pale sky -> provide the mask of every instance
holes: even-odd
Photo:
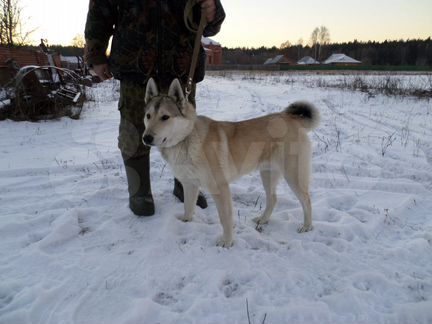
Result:
[[[378,41],[414,38],[426,38],[432,36],[432,0],[285,0],[222,0],[227,16],[221,31],[214,39],[227,47],[241,47],[278,46],[287,40],[295,44],[301,37],[307,43],[314,28],[323,25],[329,29],[332,42],[351,41],[355,39],[361,41],[374,40]],[[37,43],[41,37],[47,39],[49,44],[60,44],[68,45],[76,34],[83,34],[88,4],[88,0],[19,0],[24,8],[23,17],[30,17],[27,28],[38,27],[33,37]]]

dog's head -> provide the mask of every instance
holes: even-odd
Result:
[[[147,84],[145,98],[145,115],[144,119],[145,129],[143,136],[143,143],[148,146],[169,147],[176,145],[192,132],[196,118],[196,114],[194,106],[188,102],[184,95],[183,90],[177,78],[173,80],[169,88],[168,94],[160,94],[155,81],[151,78]]]

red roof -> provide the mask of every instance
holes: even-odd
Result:
[[[21,67],[29,65],[48,65],[48,59],[46,54],[40,51],[24,48],[14,47],[0,46],[0,67],[5,67],[7,66],[6,62],[10,59],[12,59]]]

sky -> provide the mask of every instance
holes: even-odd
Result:
[[[220,33],[213,38],[224,46],[229,47],[244,47],[279,46],[287,40],[294,44],[303,38],[303,44],[307,43],[314,28],[323,25],[329,29],[332,42],[340,42],[357,40],[362,41],[374,40],[379,41],[400,39],[425,38],[432,36],[432,0],[311,0],[303,1],[281,0],[222,0],[227,16]],[[23,8],[23,18],[27,18],[26,28],[38,28],[33,37],[36,43],[41,38],[47,39],[49,44],[59,44],[68,45],[77,34],[83,34],[88,4],[88,0],[19,0]]]

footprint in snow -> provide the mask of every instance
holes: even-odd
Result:
[[[154,296],[152,300],[157,303],[164,306],[168,306],[177,303],[178,300],[175,297],[168,293],[162,292],[160,292]]]

